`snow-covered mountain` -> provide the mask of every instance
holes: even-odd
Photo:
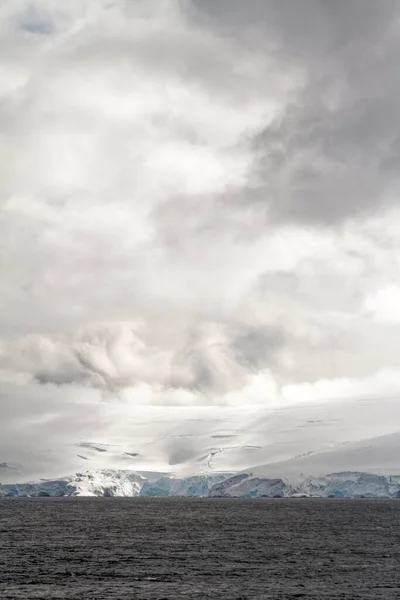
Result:
[[[304,456],[320,463],[320,474],[338,471],[369,471],[369,467],[390,467],[389,471],[397,470],[396,455],[391,451],[382,456],[378,448],[369,451],[364,447],[361,455],[372,458],[354,465],[347,462],[347,447],[366,439],[396,434],[400,420],[400,402],[394,397],[322,401],[278,406],[265,406],[231,407],[227,406],[179,407],[179,413],[167,407],[139,407],[116,404],[104,406],[105,415],[104,422],[94,431],[90,419],[87,428],[77,431],[73,440],[65,441],[59,435],[48,441],[41,428],[38,434],[35,429],[43,424],[32,425],[18,439],[0,439],[0,481],[4,483],[25,482],[59,478],[60,474],[100,470],[168,473],[182,479],[190,476],[226,472],[241,472],[257,465],[274,464],[296,460],[296,467],[302,463],[294,457]],[[323,453],[335,450],[343,446],[343,459],[334,468],[324,462],[330,456]],[[108,422],[119,422],[119,431],[108,429]],[[45,421],[46,431],[55,424]],[[280,466],[274,476],[281,477]]]
[[[178,474],[105,469],[79,472],[72,476],[50,480],[41,480],[31,483],[8,483],[0,485],[0,495],[5,496],[151,496],[164,497],[173,496],[196,497],[296,497],[300,496],[327,497],[400,497],[400,432],[368,439],[353,443],[342,443],[331,449],[299,456],[286,461],[279,461],[251,468],[234,474],[211,472],[183,477]],[[205,458],[207,465],[212,459],[212,455]]]
[[[286,497],[294,496],[345,497],[400,497],[400,433],[366,439],[358,442],[341,444],[329,450],[299,456],[289,460],[266,464],[248,469],[214,486],[210,492],[210,496],[245,497],[279,496]]]
[[[400,404],[395,397],[352,399],[264,408],[194,407],[181,407],[179,418],[165,407],[132,408],[130,419],[119,417],[120,405],[106,406],[127,428],[118,436],[104,434],[93,439],[79,437],[72,443],[44,447],[26,431],[19,444],[12,446],[5,440],[0,440],[0,495],[13,494],[159,496],[179,495],[192,496],[225,495],[229,496],[314,495],[356,494],[396,495],[396,476],[400,474]],[[228,474],[240,478],[224,482]],[[64,473],[76,473],[67,477],[59,477]]]
[[[294,479],[297,475],[303,478],[304,474],[318,476],[331,472],[348,471],[361,471],[379,474],[389,474],[400,473],[400,431],[392,434],[363,439],[356,442],[347,442],[339,444],[329,449],[317,452],[310,452],[295,457],[289,460],[271,463],[251,468],[252,473],[256,476],[285,476]]]

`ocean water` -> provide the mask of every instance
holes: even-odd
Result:
[[[152,600],[199,599],[344,599],[353,600],[384,599],[400,599],[400,500],[336,500],[292,499],[288,500],[170,499],[145,498],[129,499],[97,498],[99,499],[1,499],[0,505],[0,600],[15,599],[121,600],[132,599]]]

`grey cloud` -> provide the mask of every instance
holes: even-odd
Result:
[[[33,34],[44,35],[48,35],[54,33],[55,29],[51,18],[49,14],[43,11],[39,11],[33,4],[27,6],[25,11],[19,16],[18,25],[25,31]]]
[[[289,58],[296,61],[313,60],[320,62],[322,58],[332,58],[331,50],[350,51],[352,43],[362,44],[367,48],[371,41],[379,42],[379,38],[398,17],[398,8],[394,0],[384,0],[378,4],[372,0],[355,0],[333,4],[326,0],[303,0],[301,5],[295,5],[289,0],[249,0],[246,5],[238,0],[221,0],[217,2],[210,0],[192,0],[184,4],[194,21],[205,27],[218,29],[224,35],[245,39],[264,50],[269,49],[279,53],[285,58]]]
[[[359,311],[365,295],[396,275],[395,250],[383,241],[397,196],[399,147],[398,6],[391,2],[268,1],[130,2],[71,2],[60,10],[52,0],[36,1],[27,26],[34,29],[47,15],[55,28],[51,35],[29,35],[11,28],[4,17],[4,44],[0,59],[7,73],[0,111],[6,134],[0,167],[6,174],[1,179],[2,294],[0,300],[1,371],[5,379],[34,379],[41,383],[90,387],[117,394],[142,382],[155,387],[192,390],[217,402],[228,392],[240,388],[252,373],[270,370],[279,379],[317,378],[337,371],[328,364],[330,350],[341,356],[337,372],[361,372],[362,341]],[[367,347],[384,334],[372,327]],[[368,369],[383,362],[370,350]],[[17,18],[26,15],[26,3],[18,2]],[[132,333],[129,323],[141,321],[143,328]],[[388,362],[395,348],[392,342],[385,357]],[[321,225],[325,226],[327,249],[321,236]],[[346,236],[355,238],[349,251]]]
[[[172,386],[185,387],[198,391],[219,394],[230,389],[233,384],[234,387],[243,376],[243,371],[236,362],[230,351],[227,329],[219,324],[203,324],[190,331],[184,344],[174,355],[172,365],[171,380]]]
[[[360,310],[366,289],[373,279],[379,280],[381,267],[379,259],[376,263],[367,256],[351,255],[344,251],[343,262],[329,263],[318,258],[301,262],[292,273],[279,272],[262,274],[247,297],[248,309],[256,324],[262,317],[262,322],[269,325],[271,332],[275,327],[281,345],[276,348],[273,358],[265,363],[271,365],[274,376],[279,383],[288,382],[312,381],[321,378],[347,377],[351,373],[356,377],[365,377],[379,369],[399,366],[398,341],[399,325],[390,323],[385,327],[367,320]],[[262,328],[258,324],[257,335]],[[262,357],[259,349],[257,356]]]
[[[11,376],[22,373],[42,384],[86,386],[116,394],[124,388],[144,383],[169,389],[180,388],[208,395],[211,401],[243,384],[246,375],[259,369],[270,368],[274,363],[283,343],[282,333],[276,328],[259,328],[235,324],[203,323],[164,340],[153,336],[149,323],[141,329],[128,324],[94,326],[71,337],[55,338],[40,336],[32,336],[23,342],[7,343],[7,352],[0,356],[0,367]]]
[[[363,393],[377,377],[376,393],[398,391],[399,327],[396,306],[389,307],[394,324],[385,322],[385,303],[398,298],[400,213],[397,200],[399,188],[399,4],[388,0],[271,0],[68,0],[11,0],[0,5],[0,382],[0,463],[28,465],[25,477],[58,476],[82,467],[78,446],[85,446],[90,468],[98,464],[120,465],[121,456],[137,454],[135,465],[143,459],[150,468],[185,463],[212,451],[217,438],[239,440],[243,417],[253,405],[287,403],[286,384],[294,382],[293,400],[345,394],[350,389]],[[108,444],[106,453],[88,449],[89,443]],[[231,427],[224,426],[230,409],[235,416]],[[286,416],[279,412],[276,428],[284,426]],[[373,298],[374,310],[365,311],[367,298]]]
[[[265,129],[255,141],[257,160],[253,177],[254,185],[244,192],[243,202],[251,201],[271,219],[279,221],[333,225],[347,218],[358,218],[370,215],[394,202],[399,189],[399,178],[397,168],[400,158],[398,150],[400,132],[392,125],[399,120],[399,108],[394,96],[389,98],[359,99],[359,103],[341,109],[331,110],[320,103],[311,105],[307,97],[304,105],[292,106],[280,120]]]
[[[309,0],[295,5],[289,1],[268,1],[254,0],[245,4],[238,2],[193,2],[195,16],[204,27],[213,27],[227,36],[247,39],[250,46],[252,33],[254,47],[270,53],[289,71],[298,71],[303,81],[279,114],[253,138],[254,166],[247,186],[239,195],[241,204],[253,206],[255,213],[265,221],[323,225],[337,225],[347,219],[367,216],[395,202],[399,189],[399,104],[400,86],[398,64],[400,55],[399,28],[400,9],[396,3],[388,0],[379,4],[370,0],[333,3],[326,0]]]
[[[243,325],[234,330],[232,345],[238,362],[256,371],[260,369],[273,368],[276,364],[276,356],[279,351],[285,344],[285,332],[277,327],[265,327],[247,326]]]

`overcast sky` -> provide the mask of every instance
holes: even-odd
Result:
[[[40,434],[43,441],[53,430],[52,419],[64,419],[64,434],[74,441],[76,420],[99,432],[98,409],[81,411],[85,402],[168,406],[273,405],[321,398],[400,393],[400,3],[390,0],[171,0],[9,0],[0,4],[0,330],[1,424],[16,445],[21,428],[50,423]],[[112,426],[119,427],[122,411]]]

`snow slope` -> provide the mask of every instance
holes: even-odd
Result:
[[[48,431],[53,425],[52,421],[34,423],[11,441],[0,439],[0,481],[4,483],[58,478],[61,473],[104,470],[147,471],[169,473],[181,478],[204,474],[226,472],[239,472],[254,466],[294,460],[298,455],[316,456],[310,464],[321,473],[331,472],[330,454],[321,454],[334,448],[338,466],[342,471],[356,468],[348,464],[346,445],[358,443],[367,438],[376,438],[396,433],[400,419],[400,403],[396,397],[322,401],[281,406],[234,406],[171,407],[103,405],[104,419],[94,431],[91,420],[79,430],[73,442],[64,443],[56,436],[48,441]],[[375,447],[371,452],[371,458],[362,468],[394,467],[393,460],[388,453],[381,455]],[[302,464],[296,460],[296,468]],[[336,451],[343,444],[343,450]]]
[[[253,476],[275,476],[295,478],[306,475],[319,476],[332,472],[347,471],[361,471],[383,475],[387,475],[400,473],[400,431],[392,434],[370,438],[351,443],[343,443],[331,449],[296,457],[290,460],[267,464],[251,468]]]
[[[312,496],[357,497],[361,496],[380,497],[400,497],[400,432],[392,434],[371,438],[353,443],[344,443],[332,449],[297,457],[290,460],[267,464],[251,468],[213,487],[210,496],[248,497],[273,496],[294,496],[299,495]]]
[[[52,496],[118,496],[133,497],[137,496],[256,497],[289,497],[304,496],[333,497],[400,497],[400,432],[351,443],[342,443],[331,449],[299,456],[285,461],[279,461],[250,468],[235,474],[213,472],[210,467],[214,456],[212,452],[203,457],[203,462],[210,468],[207,474],[184,476],[178,473],[146,472],[107,469],[97,470],[87,470],[68,477],[19,484],[11,483],[0,485],[0,495],[25,496],[47,495]]]

